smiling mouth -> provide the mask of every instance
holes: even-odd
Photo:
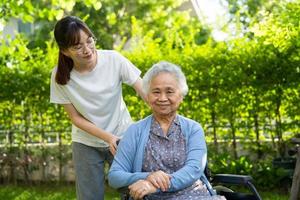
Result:
[[[164,107],[169,106],[169,104],[158,104],[159,107]]]
[[[88,55],[83,57],[86,59],[88,59],[92,57],[92,54]]]

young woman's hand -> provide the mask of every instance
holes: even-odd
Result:
[[[109,149],[112,155],[115,155],[117,150],[117,141],[121,140],[120,139],[120,138],[116,136],[111,134],[111,136],[108,142],[109,146]]]

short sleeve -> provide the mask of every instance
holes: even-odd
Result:
[[[140,76],[141,72],[136,66],[132,64],[129,60],[119,53],[117,53],[118,59],[120,60],[121,70],[121,76],[122,82],[131,86],[132,85],[133,85]]]
[[[55,76],[57,68],[54,68],[51,75],[50,92],[50,101],[51,103],[62,104],[67,104],[71,103],[69,99],[65,93],[63,89],[64,86],[59,85],[55,80]]]

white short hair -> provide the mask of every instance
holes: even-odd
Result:
[[[143,86],[142,88],[144,93],[147,94],[149,93],[149,90],[152,79],[158,75],[160,73],[164,72],[169,73],[172,75],[173,75],[177,82],[182,95],[183,95],[183,98],[188,92],[188,88],[186,80],[186,78],[180,67],[172,63],[164,61],[161,61],[161,62],[154,64],[145,74],[143,78]]]

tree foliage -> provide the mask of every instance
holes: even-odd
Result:
[[[209,148],[219,151],[231,152],[234,159],[240,157],[242,147],[255,154],[257,158],[262,158],[267,152],[273,154],[284,154],[286,141],[299,132],[300,108],[299,100],[300,96],[300,50],[299,29],[300,1],[292,1],[228,1],[232,7],[231,13],[240,18],[243,8],[247,8],[243,13],[252,20],[246,23],[237,21],[247,28],[247,35],[216,43],[205,25],[201,24],[186,11],[181,11],[176,8],[183,2],[179,0],[158,1],[154,0],[78,1],[8,1],[4,0],[1,4],[1,19],[6,20],[13,16],[40,25],[29,38],[22,34],[13,39],[7,38],[1,41],[0,54],[0,129],[7,132],[0,132],[0,140],[7,145],[8,152],[13,141],[26,152],[26,143],[47,141],[47,137],[58,138],[64,143],[70,142],[69,123],[61,107],[49,104],[49,82],[51,69],[56,65],[58,47],[54,44],[51,32],[56,20],[67,14],[76,15],[84,19],[94,32],[99,41],[98,48],[114,48],[119,50],[144,72],[153,64],[161,60],[168,60],[181,66],[187,77],[190,92],[185,98],[179,110],[181,114],[194,119],[203,125],[208,142],[214,142]],[[138,120],[148,115],[150,111],[146,104],[139,99],[132,88],[124,86],[124,98],[134,119]],[[231,142],[230,148],[221,144],[221,140]],[[271,147],[266,143],[271,139]]]

